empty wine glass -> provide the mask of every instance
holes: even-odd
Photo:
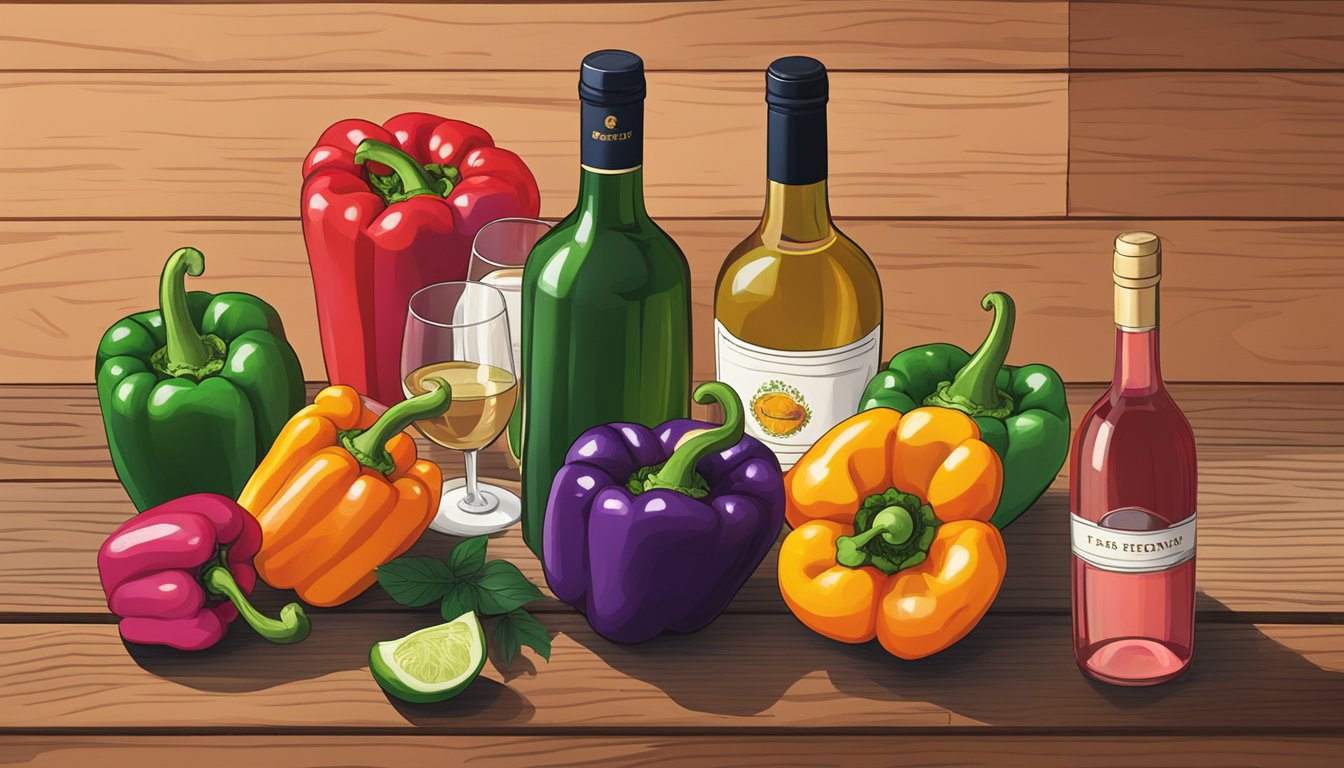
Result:
[[[438,512],[430,527],[439,532],[461,536],[473,536],[500,531],[518,522],[521,507],[518,497],[505,489],[478,481],[477,454],[504,431],[516,400],[518,390],[504,296],[497,288],[477,282],[450,282],[431,285],[411,295],[401,357],[403,389],[409,398],[435,387],[425,381],[434,377],[443,378],[452,388],[452,406],[441,416],[414,423],[421,433],[436,444],[464,453],[465,478],[445,484]]]

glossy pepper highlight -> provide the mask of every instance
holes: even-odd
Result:
[[[325,130],[304,162],[301,221],[313,279],[323,353],[329,382],[347,385],[387,406],[403,399],[399,363],[406,308],[412,293],[432,283],[466,279],[473,237],[487,222],[508,216],[535,217],[539,210],[539,194],[533,174],[516,154],[495,146],[490,134],[475,125],[422,113],[395,115],[382,126],[363,120],[343,120]]]
[[[289,418],[304,404],[303,378],[298,358],[285,339],[280,317],[268,303],[245,293],[185,292],[184,277],[202,275],[205,264],[203,253],[190,247],[176,250],[165,263],[159,285],[160,309],[133,314],[112,325],[103,335],[96,354],[97,389],[108,445],[117,474],[135,506],[142,511],[179,497],[204,492],[236,497]]]
[[[931,344],[907,349],[894,356],[885,370],[880,371],[864,390],[859,409],[886,407],[905,412],[922,405],[949,408],[966,413],[976,421],[983,439],[1002,459],[1004,471],[1003,492],[991,522],[1002,529],[1029,508],[1055,480],[1067,455],[1070,436],[1070,420],[1064,385],[1058,373],[1046,365],[1032,364],[1018,367],[1005,365],[1015,323],[1015,307],[1009,295],[997,291],[984,296],[982,308],[996,312],[989,334],[973,356],[950,344]]]
[[[258,519],[264,539],[255,563],[263,579],[274,588],[293,588],[305,602],[322,607],[341,605],[364,591],[376,580],[375,569],[408,550],[428,526],[436,511],[442,484],[441,472],[435,463],[418,460],[414,440],[403,432],[412,421],[437,417],[449,409],[452,388],[442,379],[430,378],[439,388],[394,405],[379,417],[366,408],[359,394],[345,386],[327,387],[290,421],[240,496],[239,503]]]
[[[589,429],[574,442],[553,484],[543,528],[545,574],[553,594],[582,611],[596,632],[613,641],[633,643],[650,639],[664,631],[693,632],[710,623],[723,611],[768,552],[778,535],[783,517],[783,490],[778,460],[761,442],[744,434],[744,411],[736,394],[723,383],[707,382],[695,390],[697,403],[719,402],[726,414],[722,425],[684,419],[670,421],[653,430],[639,424],[617,423]]]
[[[286,604],[278,621],[262,615],[247,601],[257,578],[251,562],[261,543],[261,531],[256,521],[231,499],[212,494],[194,494],[148,509],[122,525],[105,541],[98,553],[98,570],[110,610],[121,618],[118,630],[127,642],[164,645],[183,650],[201,650],[216,644],[226,633],[229,623],[239,616],[264,638],[279,644],[297,643],[307,636],[311,626],[300,605]]]
[[[918,408],[905,415],[885,407],[859,412],[824,435],[785,476],[786,516],[794,530],[783,541],[777,566],[781,594],[794,615],[818,634],[848,643],[863,643],[876,637],[887,651],[903,659],[918,659],[947,648],[969,633],[992,605],[1006,572],[1006,553],[1000,532],[988,522],[999,500],[1003,471],[996,453],[981,440],[977,424],[961,412],[938,408]]]

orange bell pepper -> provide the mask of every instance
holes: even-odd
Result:
[[[778,561],[780,593],[795,616],[817,633],[851,644],[877,639],[888,652],[905,659],[922,658],[951,646],[971,631],[993,603],[1006,571],[1006,553],[1000,531],[988,522],[999,502],[1003,479],[1001,460],[981,438],[977,424],[963,412],[940,408],[918,408],[906,413],[875,407],[842,422],[821,438],[785,476],[786,518],[794,530],[784,539]]]
[[[329,386],[287,423],[238,499],[261,524],[263,542],[254,562],[263,580],[275,588],[293,588],[306,603],[324,607],[340,605],[361,593],[376,581],[375,570],[410,548],[432,521],[440,495],[443,475],[435,463],[418,460],[414,440],[402,431],[413,421],[442,415],[451,403],[451,387],[442,379],[437,389],[396,404],[379,417],[366,408],[358,392],[347,386]]]

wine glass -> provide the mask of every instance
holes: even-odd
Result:
[[[504,488],[479,482],[477,472],[478,451],[493,442],[504,430],[516,401],[518,390],[504,296],[499,289],[482,283],[461,281],[435,284],[419,290],[410,298],[401,358],[402,387],[408,398],[435,388],[425,380],[438,376],[452,387],[452,404],[442,416],[414,423],[423,436],[444,447],[464,453],[465,478],[444,484],[444,492],[431,529],[456,536],[473,536],[500,531],[518,522],[522,508],[518,497]]]
[[[490,222],[479,230],[473,241],[468,279],[494,286],[502,292],[505,298],[515,371],[520,372],[522,335],[521,320],[521,289],[523,269],[529,254],[536,242],[549,231],[552,225],[539,219],[523,218],[504,218]],[[517,462],[521,453],[522,418],[520,397],[508,423],[507,442],[511,457]]]

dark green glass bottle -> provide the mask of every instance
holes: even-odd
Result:
[[[552,482],[574,440],[588,428],[612,422],[636,422],[651,426],[688,415],[690,394],[690,278],[687,260],[673,240],[650,219],[644,207],[642,180],[644,73],[641,58],[627,51],[603,50],[586,56],[580,78],[582,163],[577,207],[533,247],[524,271],[522,296],[524,432],[522,451],[523,534],[527,545],[541,557],[545,511]]]

